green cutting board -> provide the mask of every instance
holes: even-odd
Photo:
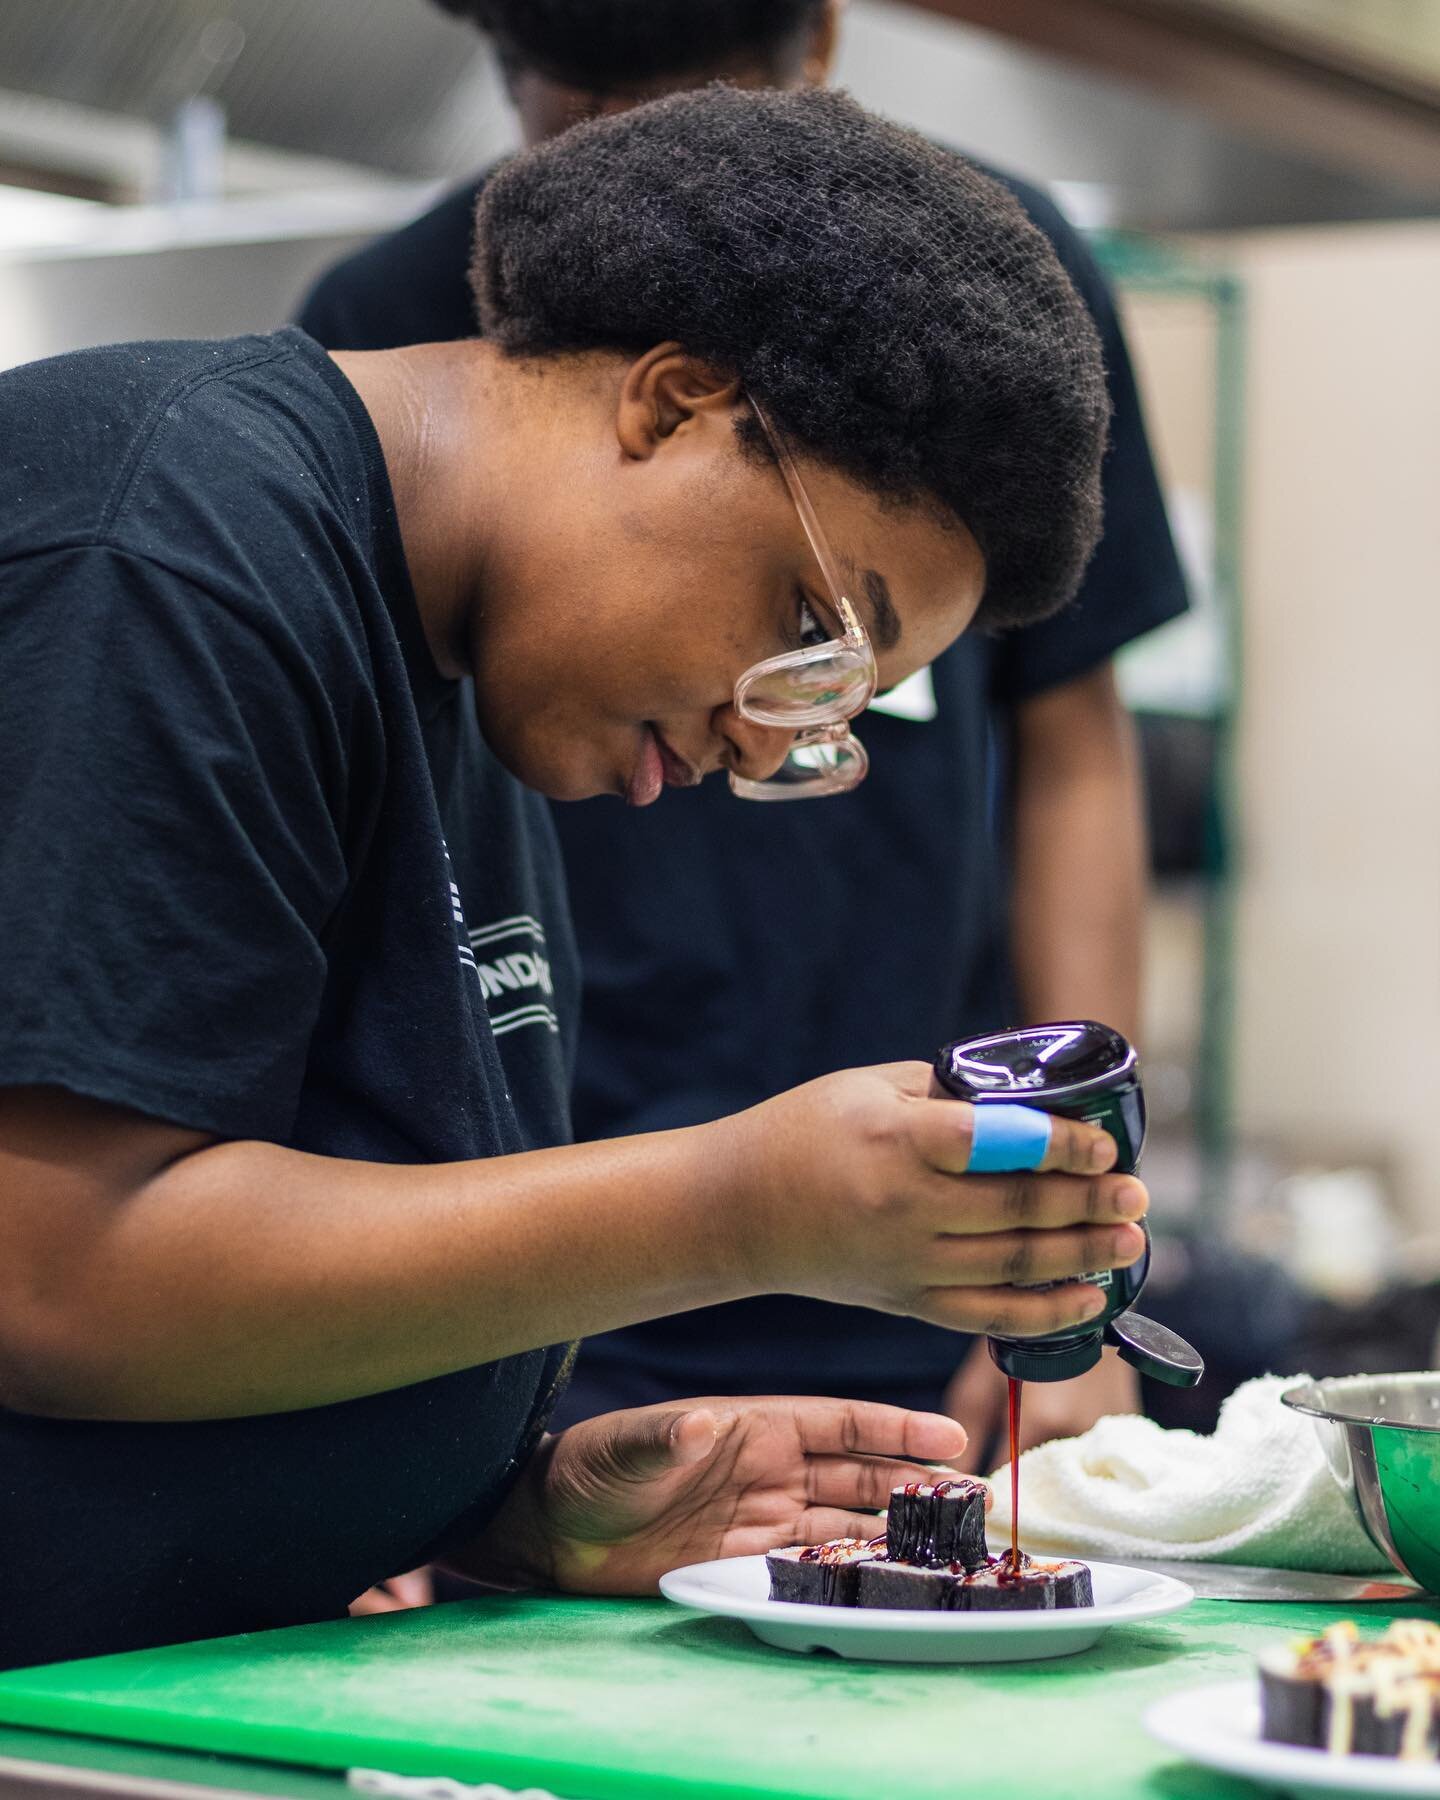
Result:
[[[1140,1715],[1152,1700],[1175,1687],[1246,1676],[1261,1645],[1321,1628],[1343,1614],[1333,1608],[1201,1602],[1161,1623],[1115,1629],[1092,1651],[1054,1662],[939,1668],[903,1667],[791,1654],[761,1645],[738,1623],[684,1612],[661,1601],[502,1597],[0,1674],[0,1722],[331,1769],[357,1766],[545,1789],[574,1800],[957,1800],[1253,1800],[1255,1789],[1179,1765],[1141,1732]],[[1363,1608],[1367,1629],[1421,1608]]]

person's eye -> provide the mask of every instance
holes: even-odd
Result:
[[[798,635],[800,648],[807,648],[830,641],[830,634],[821,622],[802,589],[798,594]]]

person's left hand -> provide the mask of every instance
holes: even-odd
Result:
[[[1100,1362],[1083,1375],[1061,1382],[1024,1382],[1019,1435],[1021,1452],[1053,1439],[1079,1436],[1105,1415],[1140,1412],[1139,1378],[1111,1347],[1103,1349]],[[993,1466],[1008,1462],[1008,1383],[989,1355],[984,1339],[977,1340],[946,1389],[944,1404],[965,1425],[970,1443],[958,1466],[966,1472],[979,1473],[982,1458]]]
[[[952,1462],[965,1451],[966,1432],[953,1420],[879,1404],[813,1398],[776,1397],[755,1399],[706,1399],[600,1415],[544,1440],[489,1530],[453,1567],[484,1580],[519,1578],[573,1592],[611,1595],[652,1593],[662,1572],[690,1563],[845,1536],[874,1536],[892,1486],[934,1477],[927,1463]]]

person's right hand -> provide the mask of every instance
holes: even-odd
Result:
[[[955,1099],[931,1097],[929,1065],[902,1063],[826,1076],[719,1123],[738,1207],[736,1250],[758,1292],[789,1292],[914,1316],[948,1327],[984,1335],[1035,1336],[1081,1323],[1104,1309],[1101,1290],[1074,1280],[1085,1272],[1128,1266],[1143,1255],[1144,1236],[1135,1223],[1148,1209],[1146,1190],[1134,1176],[1110,1174],[1115,1143],[1097,1128],[1056,1116],[1042,1172],[967,1175],[974,1108]],[[1062,1284],[1042,1291],[1021,1291],[1035,1282]]]

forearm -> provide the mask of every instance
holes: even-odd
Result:
[[[709,1127],[469,1163],[416,1168],[340,1161],[257,1142],[224,1142],[184,1154],[121,1198],[63,1190],[16,1195],[17,1202],[57,1208],[54,1254],[42,1280],[32,1280],[5,1397],[32,1410],[59,1415],[139,1419],[211,1418],[310,1407],[426,1379],[501,1356],[746,1293],[730,1234],[721,1145]]]
[[[840,1072],[705,1127],[463,1164],[417,1168],[347,1162],[254,1142],[211,1143],[171,1125],[44,1088],[0,1092],[0,1405],[55,1416],[127,1419],[208,1418],[309,1407],[403,1385],[560,1340],[758,1292],[793,1292],[909,1313],[961,1329],[1033,1336],[1074,1324],[1103,1304],[1100,1292],[1073,1278],[1138,1258],[1146,1196],[1138,1181],[1106,1174],[1115,1146],[1092,1126],[1057,1120],[1040,1172],[968,1176],[972,1110],[931,1096],[926,1063]]]
[[[1142,787],[1133,723],[1118,701],[1109,665],[1102,670],[1024,703],[1017,716],[1014,767],[1012,949],[1022,1016],[1031,1021],[1067,1017],[1095,1017],[1134,1038],[1139,1030],[1146,861]]]

